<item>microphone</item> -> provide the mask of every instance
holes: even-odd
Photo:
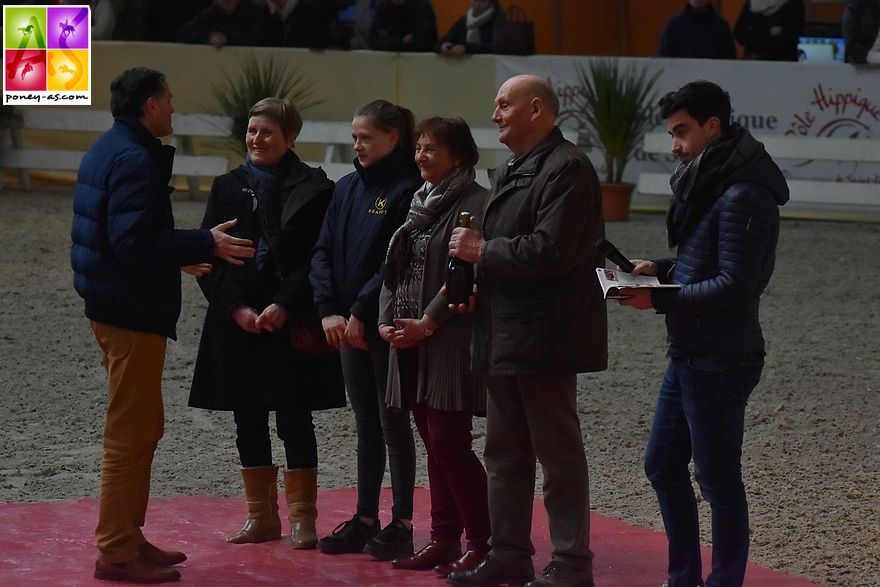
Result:
[[[595,246],[600,253],[612,262],[628,273],[631,273],[636,267],[609,241],[603,237],[601,237],[596,241]]]

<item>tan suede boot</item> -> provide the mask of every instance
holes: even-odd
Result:
[[[288,517],[291,527],[291,539],[294,549],[315,549],[318,541],[315,524],[317,516],[316,500],[317,496],[317,469],[284,470],[285,493],[288,510]]]
[[[242,468],[241,472],[244,484],[248,507],[248,518],[243,528],[236,534],[227,538],[227,542],[238,544],[249,543],[258,543],[281,538],[281,524],[278,512],[277,491],[278,466],[258,467]]]

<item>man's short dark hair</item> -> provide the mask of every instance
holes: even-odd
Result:
[[[158,71],[145,67],[136,67],[125,71],[111,82],[111,113],[114,117],[125,116],[140,118],[144,112],[144,105],[149,97],[158,98],[162,96],[165,90],[165,75]]]
[[[716,84],[705,80],[698,80],[687,84],[676,91],[670,92],[660,99],[658,104],[661,116],[666,119],[680,111],[684,111],[696,120],[701,126],[712,117],[716,117],[720,120],[722,132],[729,128],[731,119],[731,107],[729,94]]]

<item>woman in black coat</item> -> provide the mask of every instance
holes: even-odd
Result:
[[[308,278],[311,256],[334,186],[323,171],[303,164],[292,149],[303,122],[293,103],[269,97],[251,108],[246,138],[248,155],[242,166],[214,180],[202,225],[216,226],[215,219],[238,220],[231,232],[256,242],[256,256],[239,265],[217,263],[214,270],[197,280],[209,303],[197,359],[189,402],[190,407],[233,411],[249,517],[243,529],[227,540],[234,543],[260,542],[280,538],[281,526],[277,504],[277,466],[273,465],[268,420],[270,410],[276,412],[277,433],[284,444],[287,466],[283,474],[294,548],[314,548],[318,541],[315,531],[317,484],[317,447],[311,410],[344,406],[344,390],[338,353],[304,354],[294,351],[290,332],[292,324],[313,319],[319,333],[320,328]]]
[[[471,6],[465,15],[458,19],[444,36],[438,40],[435,51],[446,56],[457,56],[467,54],[478,54],[493,53],[494,30],[497,22],[505,19],[505,13],[498,0],[471,0]]]
[[[733,31],[735,40],[744,47],[744,58],[749,59],[779,61],[798,61],[799,54],[798,43],[805,24],[805,8],[802,0],[747,0],[740,13]]]

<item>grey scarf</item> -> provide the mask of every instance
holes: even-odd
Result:
[[[469,185],[475,177],[475,170],[471,167],[466,168],[458,167],[436,186],[427,182],[415,193],[406,219],[401,227],[395,232],[390,241],[386,259],[385,285],[391,290],[395,290],[409,263],[409,257],[416,234],[430,227],[448,212],[463,188]]]
[[[478,16],[473,16],[473,8],[467,10],[466,17],[466,25],[467,27],[466,42],[474,44],[481,42],[480,32],[480,28],[489,22],[492,18],[495,11],[495,7],[490,7]]]

